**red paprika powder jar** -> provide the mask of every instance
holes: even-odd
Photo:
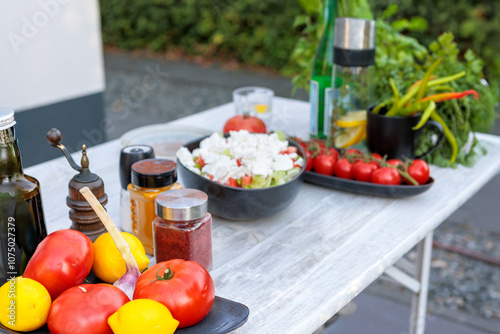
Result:
[[[210,270],[212,266],[212,240],[211,236],[212,220],[211,214],[207,212],[208,197],[204,192],[193,189],[177,189],[168,191],[162,193],[156,197],[156,212],[157,216],[153,222],[154,252],[157,263],[173,259],[181,259],[189,261],[194,261],[202,265],[205,269]]]

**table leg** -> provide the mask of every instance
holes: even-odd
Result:
[[[433,236],[433,232],[431,232],[417,245],[417,279],[420,283],[420,290],[413,296],[410,323],[410,334],[424,334],[425,328],[428,292],[430,269],[432,248]]]

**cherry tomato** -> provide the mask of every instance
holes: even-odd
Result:
[[[89,273],[92,267],[94,256],[94,251],[92,241],[85,235],[79,231],[68,229],[62,229],[54,232],[48,235],[37,247],[24,272],[23,277],[32,279],[40,283],[47,289],[53,300],[64,291],[76,285],[81,284]]]
[[[384,167],[374,171],[371,175],[371,181],[372,183],[389,185],[399,185],[401,182],[401,177],[399,173],[395,168],[389,167]]]
[[[403,167],[404,163],[401,160],[397,159],[390,159],[386,161],[387,164],[395,167],[402,165]]]
[[[346,150],[346,154],[351,155],[357,154],[358,155],[362,155],[362,152],[360,150],[353,148],[351,148]]]
[[[130,300],[127,296],[121,289],[109,284],[83,284],[71,288],[62,293],[52,304],[49,313],[47,323],[50,333],[55,334],[85,334],[89,333],[98,334],[113,334],[111,328],[108,324],[108,318],[122,306]]]
[[[340,178],[349,179],[353,179],[353,164],[346,158],[340,158],[335,165],[334,170],[334,175]]]
[[[423,160],[419,159],[415,159],[408,168],[408,173],[411,177],[417,181],[419,185],[421,185],[426,184],[430,177],[430,170],[428,164]]]
[[[314,171],[320,174],[331,176],[334,172],[334,167],[336,163],[336,156],[332,155],[326,154],[321,153],[314,158],[313,167]]]
[[[312,153],[310,151],[306,151],[306,166],[305,170],[307,171],[311,171],[313,167],[314,162],[314,158],[312,158]]]
[[[383,159],[383,158],[380,154],[376,153],[372,153],[371,156],[373,158],[377,160],[371,162],[375,163],[377,166],[378,169],[380,166],[380,164]]]
[[[373,171],[377,170],[379,168],[376,162],[365,162],[361,160],[354,163],[352,169],[352,174],[354,179],[359,181],[370,182],[371,175]]]
[[[170,311],[175,320],[179,320],[179,328],[187,327],[195,324],[202,320],[209,312],[213,304],[215,295],[213,281],[210,275],[202,265],[192,261],[186,261],[178,259],[162,262],[151,267],[142,274],[137,281],[134,293],[134,299],[142,298],[155,300],[165,305]]]

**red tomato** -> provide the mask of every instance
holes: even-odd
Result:
[[[53,300],[64,291],[76,285],[81,284],[89,273],[92,267],[94,256],[94,251],[92,241],[85,235],[79,231],[68,229],[62,229],[54,232],[48,235],[38,246],[34,254],[28,264],[24,272],[23,277],[32,279],[39,282],[47,289]]]
[[[299,152],[298,151],[298,148],[294,146],[288,146],[287,151],[288,154],[295,153]]]
[[[165,305],[170,311],[174,319],[179,320],[179,328],[191,326],[202,320],[209,312],[213,304],[215,296],[213,280],[207,270],[196,262],[176,259],[168,261],[161,262],[147,269],[139,278],[136,284],[134,295],[134,299],[142,298],[155,300]]]
[[[314,159],[313,166],[314,171],[320,174],[331,176],[334,172],[334,167],[336,163],[336,156],[322,153],[317,155]]]
[[[361,160],[354,163],[352,169],[352,174],[354,179],[359,181],[370,182],[370,180],[372,172],[379,168],[376,162],[365,162]]]
[[[423,160],[419,159],[415,159],[412,163],[408,168],[408,173],[411,177],[417,181],[419,185],[421,185],[426,184],[430,177],[430,170],[428,164]]]
[[[241,183],[242,187],[245,186],[249,186],[252,182],[252,178],[254,177],[250,176],[248,176],[246,175],[241,178]]]
[[[260,119],[256,117],[247,115],[236,115],[229,119],[225,124],[223,130],[224,133],[228,133],[231,131],[247,130],[253,133],[266,133],[267,131],[265,123]]]
[[[236,162],[238,167],[242,166],[242,164],[241,159],[236,159]]]
[[[238,187],[238,183],[237,182],[234,178],[230,177],[229,177],[227,182],[226,183],[227,186],[236,187]]]
[[[384,167],[374,171],[371,175],[371,182],[378,184],[391,185],[399,185],[401,182],[401,177],[399,173],[395,168],[389,167]]]
[[[62,293],[52,304],[48,316],[47,323],[50,333],[55,334],[111,334],[113,333],[108,323],[108,318],[122,306],[130,300],[123,291],[113,285],[105,284],[83,284],[71,288]]]
[[[348,149],[346,150],[346,154],[351,154],[349,155],[355,154],[362,155],[362,152],[360,150],[353,148]]]
[[[353,179],[353,164],[346,158],[342,158],[336,162],[334,169],[334,175],[340,178],[349,179]]]
[[[396,167],[400,165],[404,165],[404,164],[401,160],[397,159],[390,159],[386,161],[387,164],[392,166]]]
[[[378,169],[380,166],[381,161],[382,163],[383,158],[380,154],[376,153],[372,153],[371,156],[373,158],[377,160],[371,162],[375,163],[377,166]]]
[[[312,158],[312,153],[310,151],[306,151],[306,166],[305,170],[307,171],[311,171],[313,167],[314,162],[314,158]]]

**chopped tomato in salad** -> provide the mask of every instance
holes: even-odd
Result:
[[[297,147],[290,146],[284,135],[279,133],[265,134],[250,133],[244,129],[240,131],[231,131],[229,137],[225,138],[217,132],[200,142],[200,147],[190,152],[186,147],[182,147],[177,153],[178,160],[190,170],[209,179],[232,187],[253,188],[264,188],[283,184],[294,178],[300,171],[305,164],[305,160],[298,153]]]

